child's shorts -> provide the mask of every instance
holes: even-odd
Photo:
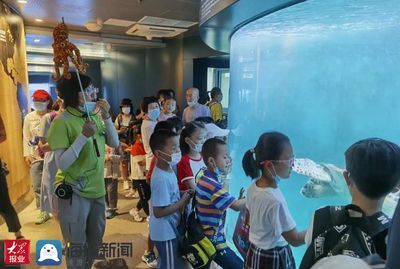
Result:
[[[158,264],[157,268],[162,269],[184,269],[184,261],[182,257],[180,255],[178,251],[178,246],[177,239],[172,239],[174,240],[164,241],[153,241],[157,249],[159,255],[158,260],[157,259]]]

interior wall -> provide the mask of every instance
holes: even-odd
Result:
[[[108,58],[101,62],[101,70],[102,86],[104,91],[104,95],[109,101],[113,109],[114,114],[118,112],[120,102],[122,98],[128,98],[132,99],[135,109],[139,108],[141,99],[146,96],[155,95],[159,89],[170,88],[175,90],[179,101],[182,90],[182,80],[183,68],[182,61],[183,57],[182,38],[177,38],[166,42],[166,48],[156,49],[118,50],[113,51]]]
[[[4,3],[0,0],[0,33],[9,33],[4,35],[0,35],[0,114],[5,125],[7,138],[5,142],[0,143],[0,158],[7,163],[10,173],[7,177],[7,181],[10,197],[13,203],[30,190],[30,179],[28,169],[23,160],[22,145],[22,116],[28,112],[28,79],[26,53],[24,28],[22,19],[14,20],[12,25],[7,19],[12,13]]]
[[[99,60],[92,60],[84,59],[85,63],[89,64],[89,68],[87,68],[86,74],[91,77],[92,81],[93,84],[100,89],[102,88],[102,84],[101,65],[101,61]]]

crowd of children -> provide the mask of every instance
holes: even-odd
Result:
[[[121,177],[128,186],[130,197],[140,198],[130,211],[134,221],[139,222],[144,220],[141,210],[146,214],[149,225],[148,245],[142,259],[151,268],[171,269],[190,268],[189,261],[193,266],[193,260],[183,258],[178,227],[188,222],[188,215],[194,211],[203,234],[213,245],[215,253],[204,268],[209,268],[216,264],[222,268],[234,269],[241,268],[296,269],[291,247],[306,244],[308,248],[300,265],[300,269],[317,268],[331,268],[343,254],[357,258],[366,258],[366,262],[371,262],[372,253],[386,261],[390,220],[382,211],[383,200],[400,182],[400,149],[398,145],[382,139],[366,139],[355,143],[345,152],[346,170],[343,174],[352,197],[348,206],[329,206],[316,210],[306,231],[298,231],[283,194],[279,187],[279,182],[289,178],[294,162],[293,148],[288,137],[280,132],[268,132],[261,135],[255,147],[245,152],[242,161],[243,170],[252,180],[247,190],[246,199],[241,195],[237,198],[229,192],[224,180],[232,170],[232,161],[226,141],[227,132],[216,126],[208,111],[202,115],[208,107],[198,105],[198,89],[188,89],[187,101],[189,106],[185,113],[185,126],[178,115],[174,96],[145,97],[141,103],[141,111],[134,116],[131,99],[123,99],[120,106],[121,112],[112,124],[108,111],[109,107],[105,102],[100,107],[101,117],[92,115],[96,122],[97,128],[82,119],[84,111],[78,104],[78,91],[69,97],[71,88],[78,88],[65,83],[59,85],[65,109],[45,117],[40,147],[46,152],[48,161],[53,161],[60,170],[51,172],[59,183],[74,182],[70,175],[80,174],[76,161],[83,162],[97,171],[99,166],[93,155],[93,146],[84,146],[89,137],[95,136],[104,147],[106,141],[101,132],[108,132],[106,139],[113,143],[104,150],[104,186],[94,179],[95,185],[85,184],[78,194],[73,193],[74,203],[61,199],[59,204],[47,203],[69,213],[59,216],[65,242],[77,240],[86,233],[67,233],[74,213],[87,214],[92,210],[98,212],[105,207],[100,202],[105,193],[106,208],[104,213],[109,220],[117,216],[118,181]],[[227,243],[225,232],[225,221],[228,208],[236,211],[247,210],[249,217],[248,249],[243,261]],[[98,217],[98,232],[85,235],[89,244],[98,244],[104,230],[103,219]],[[66,127],[75,131],[76,142],[62,141],[58,138]],[[40,92],[36,96],[43,104],[37,104],[38,109],[47,110],[48,101],[44,93]],[[220,100],[221,91],[213,90],[214,103]],[[93,249],[88,255],[89,265],[95,254]],[[89,97],[93,93],[88,85],[85,92]],[[78,123],[83,126],[83,132],[73,127]],[[347,261],[340,265],[345,269],[348,258],[342,258]],[[73,156],[64,159],[69,150]],[[31,155],[26,153],[27,161],[31,161]],[[77,220],[74,225],[85,225]],[[53,151],[48,148],[46,136]],[[81,187],[79,181],[73,188]],[[115,142],[118,133],[119,144]],[[90,85],[89,79],[83,84]]]
[[[222,178],[230,172],[232,164],[227,145],[223,140],[216,138],[205,139],[204,123],[195,121],[186,124],[180,136],[171,130],[160,130],[153,133],[150,139],[150,145],[156,160],[155,168],[151,176],[151,192],[157,194],[156,198],[152,197],[151,202],[150,238],[155,242],[159,257],[159,268],[184,268],[184,262],[180,254],[178,235],[174,230],[179,224],[180,218],[192,198],[193,199],[204,235],[210,239],[217,251],[213,261],[222,268],[270,268],[295,269],[296,265],[290,246],[299,246],[307,243],[308,249],[299,268],[335,268],[326,266],[337,263],[343,254],[357,258],[363,258],[375,253],[386,260],[386,245],[390,222],[389,218],[381,211],[384,197],[400,183],[400,149],[396,144],[380,139],[365,139],[354,144],[345,152],[346,168],[344,176],[353,198],[349,206],[329,206],[316,211],[307,230],[299,231],[287,205],[284,195],[279,188],[279,181],[289,178],[294,162],[293,150],[289,138],[280,132],[262,133],[255,147],[245,153],[242,164],[246,175],[254,179],[247,191],[247,199],[235,199],[224,186]],[[226,212],[228,208],[238,211],[244,207],[249,211],[250,218],[249,247],[244,263],[227,244],[224,232]],[[351,259],[344,258],[349,265],[366,262],[360,260],[353,263]],[[196,177],[193,170],[202,171],[201,176]],[[358,235],[364,234],[363,241]]]

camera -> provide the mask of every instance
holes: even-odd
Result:
[[[61,183],[56,187],[55,192],[56,196],[60,198],[61,199],[66,199],[66,200],[71,198],[73,193],[73,190],[71,185],[65,183]]]

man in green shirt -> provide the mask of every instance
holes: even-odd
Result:
[[[102,239],[105,228],[105,190],[103,174],[104,166],[104,154],[106,142],[111,148],[119,145],[118,136],[109,113],[110,106],[106,100],[95,101],[97,97],[97,91],[91,84],[91,78],[85,75],[79,75],[87,102],[85,107],[84,97],[80,89],[77,73],[71,72],[71,79],[62,78],[57,84],[57,88],[61,97],[64,101],[65,110],[53,121],[49,131],[48,142],[55,155],[56,164],[59,169],[56,176],[55,185],[66,184],[72,187],[72,197],[68,199],[59,198],[59,213],[60,225],[64,240],[67,244],[67,268],[82,269],[90,268],[102,244]],[[70,254],[72,247],[79,247],[81,251],[79,257]]]

